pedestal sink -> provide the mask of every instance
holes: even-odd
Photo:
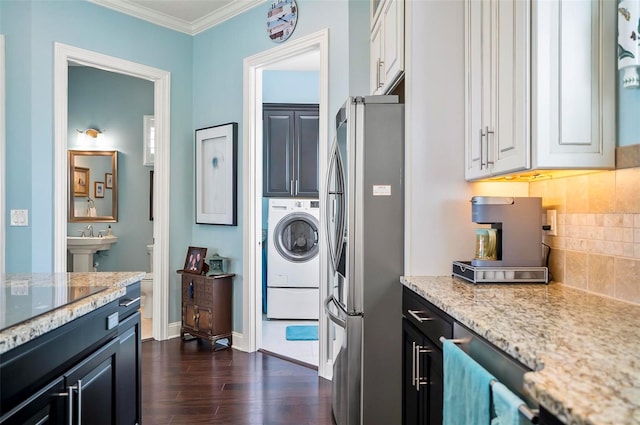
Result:
[[[118,239],[116,236],[94,237],[79,237],[67,236],[67,249],[72,254],[73,260],[73,272],[93,272],[93,255],[98,251],[109,250],[112,244],[116,243]]]

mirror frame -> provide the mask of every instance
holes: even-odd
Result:
[[[92,150],[68,150],[68,157],[68,222],[118,222],[118,204],[117,200],[118,196],[117,161],[117,150],[108,150],[104,151]],[[108,216],[97,216],[91,217],[75,216],[74,199],[74,161],[76,156],[102,156],[111,157],[111,163],[113,183],[111,191],[112,195],[112,215]]]

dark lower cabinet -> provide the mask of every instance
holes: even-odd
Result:
[[[495,347],[477,334],[467,329],[444,312],[404,286],[403,291],[403,421],[403,425],[442,425],[443,398],[444,383],[442,345],[439,337],[460,339],[474,342],[461,345],[466,352],[499,380],[512,388],[522,388],[522,375],[529,370]],[[559,420],[541,406],[535,423],[546,425],[562,425]],[[522,416],[521,423],[530,423]]]
[[[116,358],[119,347],[119,341],[116,337],[85,359],[81,363],[65,374],[65,384],[67,395],[70,399],[71,417],[69,423],[78,424],[107,425],[116,424]]]
[[[442,351],[433,344],[414,326],[408,320],[403,319],[403,423],[407,425],[414,424],[428,424],[433,425],[442,423],[443,381]]]
[[[0,425],[47,424],[135,425],[141,422],[140,372],[141,356],[139,298],[140,284],[127,286],[127,295],[10,351],[0,354]]]
[[[408,289],[403,287],[403,323],[402,327],[403,337],[403,425],[440,425],[442,421],[443,393],[443,361],[440,337],[451,338],[453,331],[453,319]]]
[[[120,322],[118,336],[119,334],[119,347],[116,376],[117,380],[117,424],[132,425],[141,423],[141,389],[139,384],[141,381],[141,317],[140,313],[137,309],[134,314]]]

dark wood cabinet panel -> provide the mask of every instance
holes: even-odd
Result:
[[[182,316],[181,337],[184,341],[186,333],[194,337],[206,339],[211,343],[211,349],[215,348],[216,341],[224,339],[228,340],[226,347],[230,347],[232,343],[232,279],[235,274],[229,274],[206,276],[182,273]]]
[[[403,337],[403,425],[442,425],[443,391],[443,359],[441,345],[439,337],[451,338],[453,331],[453,319],[409,290],[403,287],[403,323],[402,327]]]
[[[116,425],[116,375],[116,365],[119,339],[115,338],[84,360],[73,369],[64,375],[67,391],[74,392],[72,413],[73,423],[89,423],[97,425]]]
[[[119,329],[119,340],[120,344],[117,361],[117,395],[118,419],[117,423],[120,425],[132,425],[141,423],[141,390],[140,385],[136,385],[141,381],[141,317],[140,313],[137,309],[133,315],[120,322]]]
[[[318,197],[319,188],[318,165],[318,150],[319,140],[318,131],[319,113],[318,105],[278,104],[263,104],[263,197]]]

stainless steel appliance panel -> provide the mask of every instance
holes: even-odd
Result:
[[[335,361],[333,382],[334,398],[333,410],[337,425],[383,425],[401,423],[401,288],[399,278],[403,271],[404,200],[403,175],[404,152],[403,109],[394,95],[348,99],[336,118],[337,134],[332,155],[332,163],[338,155],[343,174],[341,180],[330,172],[328,205],[339,197],[332,198],[331,188],[343,187],[341,208],[344,220],[342,224],[330,218],[328,224],[329,242],[336,278],[331,278],[329,291],[331,295],[325,304],[325,309],[333,321],[346,330],[343,342]],[[342,246],[337,243],[342,236]]]

